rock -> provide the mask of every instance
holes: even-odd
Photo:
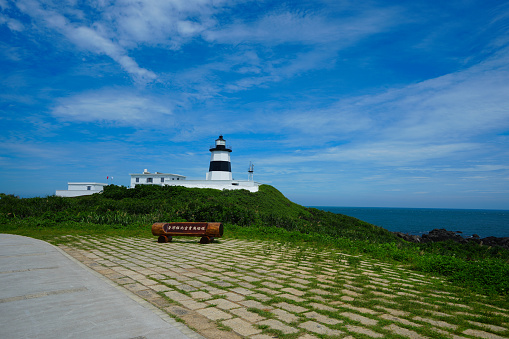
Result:
[[[427,234],[423,234],[422,236],[423,242],[432,242],[443,241],[452,240],[458,242],[466,242],[466,240],[461,236],[452,231],[448,231],[444,229],[434,229]]]
[[[465,238],[458,234],[458,232],[448,231],[444,229],[434,229],[427,234],[423,234],[422,237],[415,235],[406,234],[401,232],[392,232],[397,236],[407,241],[414,243],[418,243],[435,242],[451,240],[456,242],[463,243],[474,242],[482,246],[499,246],[509,250],[509,237],[488,237],[481,239],[479,235],[475,234],[468,238]]]
[[[393,232],[395,235],[407,241],[415,243],[419,243],[423,241],[422,240],[420,236],[407,234],[400,232]]]

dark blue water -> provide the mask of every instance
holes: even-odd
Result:
[[[384,228],[390,231],[394,231],[417,235],[421,235],[430,231],[436,228],[444,228],[450,231],[461,231],[462,236],[467,237],[477,234],[482,238],[490,236],[503,237],[509,237],[509,210],[453,209],[402,208],[379,208],[357,207],[335,207],[313,206],[318,209],[351,216]]]

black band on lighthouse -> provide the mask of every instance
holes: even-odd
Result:
[[[228,161],[211,161],[210,164],[209,168],[209,172],[216,171],[232,172],[231,171],[231,163]]]

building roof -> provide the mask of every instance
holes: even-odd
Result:
[[[186,176],[176,174],[166,173],[154,172],[156,173],[130,173],[130,176],[173,176],[180,177],[184,177]]]

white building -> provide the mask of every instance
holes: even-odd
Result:
[[[73,197],[87,195],[91,195],[95,193],[99,193],[103,191],[104,186],[109,185],[104,183],[86,182],[68,182],[68,190],[56,190],[56,196],[67,197]]]
[[[162,173],[159,172],[151,173],[146,169],[144,169],[143,173],[137,174],[130,174],[131,178],[130,187],[133,188],[137,185],[162,185],[160,186],[166,185],[174,181],[182,181],[186,179],[186,177],[181,175],[176,174]]]

